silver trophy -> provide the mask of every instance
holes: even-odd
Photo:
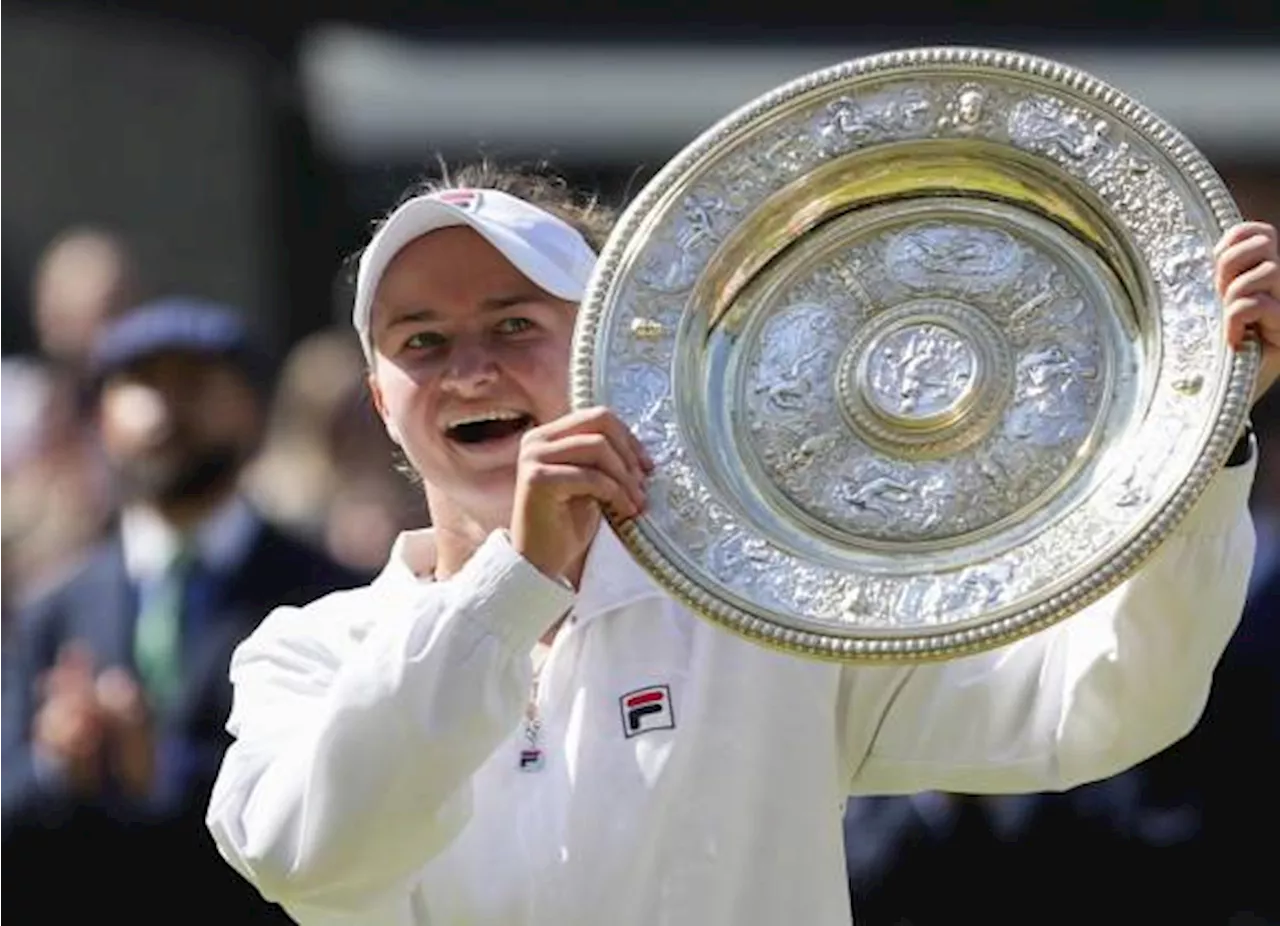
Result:
[[[575,405],[609,405],[633,428],[656,462],[646,516],[616,528],[632,554],[670,592],[703,617],[767,646],[848,663],[935,661],[997,646],[1068,617],[1124,580],[1156,549],[1196,501],[1243,429],[1258,359],[1256,347],[1236,355],[1227,345],[1212,279],[1212,246],[1239,214],[1220,178],[1185,138],[1142,106],[1097,79],[1061,64],[1013,52],[927,47],[856,60],[789,82],[724,118],[668,163],[630,206],[603,252],[578,324],[572,378]]]

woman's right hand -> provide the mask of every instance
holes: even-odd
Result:
[[[645,510],[645,479],[654,466],[643,446],[622,421],[607,408],[597,407],[576,411],[524,433],[518,462],[510,538],[516,551],[545,574],[556,579],[569,578],[569,572],[584,557],[598,527],[602,506],[618,519],[634,518]]]

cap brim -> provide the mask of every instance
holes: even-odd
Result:
[[[578,303],[585,294],[587,280],[568,273],[544,256],[532,245],[500,224],[489,220],[483,214],[434,199],[424,197],[404,204],[381,226],[363,254],[359,267],[355,308],[357,323],[363,338],[368,338],[375,292],[388,266],[397,254],[413,241],[431,232],[448,227],[468,226],[482,236],[528,279],[554,297]]]

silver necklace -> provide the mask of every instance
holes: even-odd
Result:
[[[538,705],[538,693],[542,670],[549,653],[550,647],[540,642],[535,648],[532,658],[534,663],[530,693],[525,712],[518,763],[518,770],[525,772],[535,772],[541,770],[545,763],[545,756],[541,741],[542,722]]]

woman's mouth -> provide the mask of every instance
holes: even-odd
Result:
[[[534,425],[533,417],[523,412],[505,411],[495,411],[472,415],[455,420],[446,427],[446,436],[454,442],[471,446],[477,446],[502,441],[521,434]]]

